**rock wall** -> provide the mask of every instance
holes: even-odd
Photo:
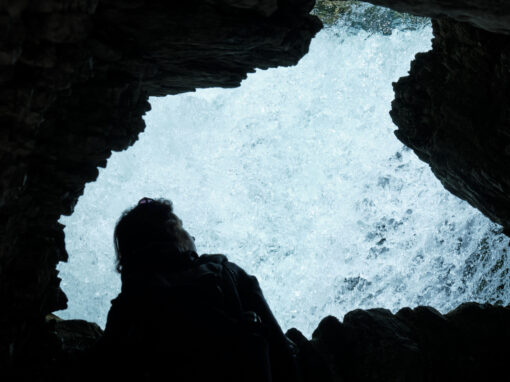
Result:
[[[122,150],[133,144],[144,127],[143,114],[150,109],[147,97],[181,93],[203,87],[235,87],[254,69],[296,64],[307,51],[311,39],[321,27],[320,21],[310,14],[314,0],[266,0],[254,1],[220,0],[172,2],[163,0],[43,0],[33,1],[2,0],[0,4],[0,357],[0,365],[15,360],[19,354],[36,357],[45,352],[44,316],[51,311],[65,308],[67,299],[59,287],[56,264],[67,259],[62,228],[57,222],[61,214],[70,214],[86,183],[96,179],[99,167],[104,167],[112,150]]]
[[[433,18],[438,18],[447,17],[461,22],[465,22],[484,30],[504,34],[510,34],[510,3],[499,0],[362,0],[370,3],[394,9],[400,12],[410,13],[419,16],[423,16]]]
[[[466,1],[436,0],[405,1],[369,0],[369,2],[420,15],[438,17],[433,23],[434,34],[433,47],[430,52],[418,54],[411,66],[409,76],[401,78],[394,86],[395,94],[391,115],[398,128],[396,135],[403,143],[412,148],[421,159],[430,164],[432,170],[442,183],[449,191],[473,205],[494,221],[502,225],[506,233],[510,234],[510,124],[510,95],[507,90],[510,84],[510,2],[475,0]]]
[[[314,332],[310,341],[296,329],[291,329],[286,333],[298,346],[297,362],[304,382],[372,382],[395,381],[423,382],[480,381],[505,381],[505,367],[508,357],[508,344],[510,340],[510,307],[497,307],[486,304],[467,303],[443,316],[431,307],[421,306],[413,309],[405,308],[394,314],[385,309],[354,310],[345,315],[342,322],[331,316],[324,318]],[[89,361],[81,356],[81,352],[90,348],[103,334],[97,325],[80,320],[63,321],[51,318],[51,330],[61,345],[60,364],[56,363],[45,369],[47,375],[53,377],[61,375],[63,380],[72,380],[77,371],[71,366],[84,364],[85,369],[93,368]]]
[[[505,381],[508,377],[504,369],[508,358],[508,343],[510,339],[510,307],[497,307],[472,303],[467,303],[444,315],[429,307],[405,308],[394,314],[385,309],[356,310],[346,314],[342,322],[331,316],[323,319],[313,334],[312,338],[309,342],[294,328],[287,334],[298,343],[301,351],[300,359],[308,382],[352,381],[361,382],[404,381],[421,382],[474,381]]]
[[[412,148],[419,157],[430,165],[431,169],[449,191],[465,200],[510,232],[510,94],[507,90],[510,86],[510,37],[486,32],[466,24],[440,18],[433,23],[435,37],[432,51],[417,56],[411,67],[410,75],[399,80],[395,85],[395,99],[392,105],[391,115],[398,128],[396,135],[403,143]]]

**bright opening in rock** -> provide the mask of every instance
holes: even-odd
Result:
[[[114,272],[113,226],[123,210],[135,204],[142,196],[170,198],[188,231],[195,235],[199,253],[223,253],[258,278],[272,309],[284,329],[296,327],[309,336],[321,318],[331,314],[340,318],[354,308],[385,307],[395,311],[404,306],[432,305],[444,313],[464,301],[510,303],[508,240],[495,225],[467,204],[445,191],[428,167],[394,137],[394,126],[388,114],[393,97],[392,82],[405,75],[415,54],[430,49],[431,28],[413,20],[388,16],[389,23],[377,26],[362,9],[323,29],[313,41],[309,52],[296,67],[255,72],[237,89],[208,89],[182,95],[151,99],[153,109],[146,117],[147,128],[133,148],[113,155],[97,182],[88,185],[72,216],[63,218],[70,261],[60,265],[63,288],[69,298],[69,308],[60,316],[86,319],[104,325],[110,302],[120,291],[120,277]]]

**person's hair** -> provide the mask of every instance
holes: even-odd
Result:
[[[115,227],[114,234],[114,246],[116,254],[116,269],[120,274],[126,267],[133,268],[150,266],[151,261],[154,262],[154,256],[151,252],[155,244],[164,245],[167,250],[174,253],[174,257],[179,255],[179,232],[182,231],[182,222],[173,212],[172,202],[165,199],[152,199],[144,198],[134,207],[127,210],[122,214]]]

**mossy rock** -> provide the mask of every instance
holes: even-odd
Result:
[[[387,8],[371,5],[358,1],[326,0],[317,0],[313,13],[319,17],[327,27],[340,23],[353,30],[364,30],[371,33],[380,33],[386,35],[390,35],[394,29],[409,30],[416,30],[428,25],[430,22],[428,18],[419,17],[404,13],[394,11]]]
[[[313,13],[319,17],[325,25],[332,25],[336,23],[340,17],[351,12],[352,11],[352,7],[355,3],[359,3],[359,1],[349,1],[327,0],[317,0]]]

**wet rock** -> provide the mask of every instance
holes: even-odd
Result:
[[[510,235],[510,176],[507,171],[510,155],[510,110],[508,106],[509,97],[505,90],[509,86],[510,74],[510,3],[493,0],[450,1],[446,0],[396,0],[368,0],[373,4],[386,6],[398,11],[436,18],[433,22],[434,37],[432,51],[418,54],[412,64],[409,76],[403,77],[394,85],[395,95],[391,115],[398,128],[395,135],[424,161],[430,164],[432,171],[449,191],[473,205],[494,221],[502,225],[505,231]]]
[[[433,48],[430,52],[418,54],[412,65],[409,76],[401,78],[394,86],[395,94],[391,115],[398,129],[395,133],[400,140],[415,151],[422,160],[429,163],[433,172],[450,192],[467,201],[510,232],[510,176],[508,171],[509,157],[507,150],[510,145],[510,111],[508,107],[510,96],[506,90],[510,84],[510,37],[483,31],[464,23],[460,23],[447,19],[433,21],[434,33]]]
[[[299,330],[293,328],[286,332],[286,336],[291,339],[298,348],[297,361],[299,370],[304,382],[333,382],[333,375],[328,364],[328,355],[320,353],[320,349],[316,347],[315,342],[307,340]]]
[[[306,353],[310,348],[314,349],[313,357],[320,355],[320,359],[327,363],[335,381],[464,381],[501,380],[501,371],[508,354],[507,344],[510,339],[510,308],[484,304],[468,303],[443,316],[431,307],[404,308],[395,314],[383,309],[356,310],[347,314],[342,322],[331,316],[323,319],[314,333],[310,341],[300,341],[299,345]]]
[[[401,12],[405,12],[420,16],[424,16],[434,18],[448,17],[461,22],[466,22],[479,28],[496,33],[510,34],[510,3],[498,0],[393,0],[366,0],[366,2],[391,8]]]
[[[62,320],[55,316],[52,315],[47,319],[52,322],[53,330],[57,337],[61,342],[61,348],[64,353],[78,353],[86,351],[92,348],[102,336],[103,332],[97,324],[81,320]]]

